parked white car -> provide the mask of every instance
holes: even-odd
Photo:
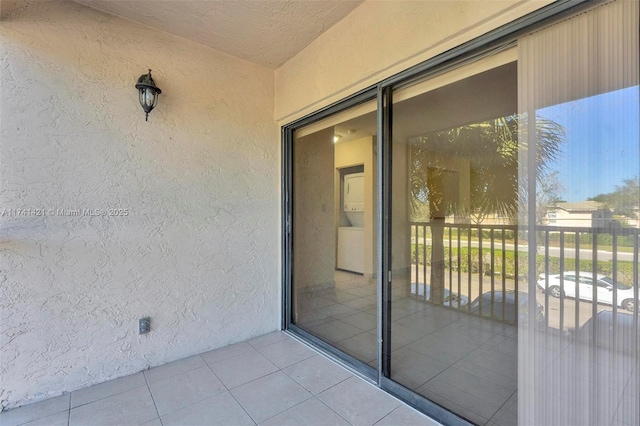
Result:
[[[540,274],[536,285],[544,292],[548,291],[551,296],[558,298],[562,296],[575,297],[578,295],[579,299],[593,301],[593,287],[594,283],[593,274],[589,272],[581,272],[569,271],[562,274],[554,274],[547,277],[544,273]],[[615,292],[617,305],[629,311],[633,312],[640,299],[635,296],[633,288],[619,283],[616,285],[611,278],[601,274],[597,274],[595,280],[596,286],[597,302],[612,305]],[[561,277],[562,275],[563,281],[561,286]]]

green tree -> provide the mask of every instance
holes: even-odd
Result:
[[[606,207],[612,209],[615,214],[631,217],[635,216],[634,210],[640,205],[640,182],[637,177],[632,178],[623,179],[622,184],[615,187],[615,191],[604,194],[600,194],[594,197],[587,199],[589,200],[603,203]]]
[[[445,217],[452,214],[480,224],[489,215],[500,217],[508,223],[515,223],[520,203],[527,202],[526,191],[521,190],[527,187],[527,179],[519,179],[518,167],[521,154],[528,149],[526,130],[526,117],[514,114],[506,116],[435,132],[411,139],[411,163],[410,184],[412,217],[428,215],[432,234],[431,267],[431,301],[442,304],[444,287],[444,235]],[[564,128],[559,124],[541,117],[536,117],[535,127],[536,133],[536,177],[548,176],[550,164],[556,160],[566,137]],[[460,179],[469,181],[460,186]],[[520,141],[518,135],[525,135]]]
[[[559,178],[559,171],[555,171],[547,172],[543,172],[538,178],[536,188],[536,223],[542,224],[547,212],[548,208],[553,206],[562,201],[559,194],[564,191],[564,187]]]

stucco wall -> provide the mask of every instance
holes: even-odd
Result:
[[[280,285],[278,275],[278,132],[273,120],[273,71],[228,56],[202,46],[67,2],[30,2],[16,9],[1,23],[1,91],[0,236],[0,404],[5,408],[41,399],[211,349],[277,329],[279,324]],[[133,84],[149,67],[162,92],[158,106],[146,122]],[[62,210],[122,208],[120,216],[82,214],[67,217]],[[137,319],[145,315],[152,316],[152,333],[140,336],[137,332]]]
[[[440,1],[389,1],[367,0],[346,17],[320,36],[305,49],[276,70],[275,117],[280,123],[285,124],[303,115],[310,113],[397,73],[549,4],[553,0],[496,0],[492,1],[470,0]]]

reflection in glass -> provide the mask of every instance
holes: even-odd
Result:
[[[486,424],[508,412],[515,420],[517,404],[517,323],[527,318],[528,296],[518,285],[519,267],[517,217],[519,209],[519,117],[517,113],[517,67],[515,61],[487,69],[481,64],[474,64],[459,72],[463,77],[452,83],[422,91],[410,86],[394,92],[393,118],[393,196],[392,219],[393,277],[391,291],[391,319],[390,378],[476,424]],[[535,321],[544,322],[544,308],[540,304]],[[551,132],[553,138],[561,139],[557,132]],[[549,153],[550,159],[556,152],[552,148]]]
[[[377,229],[375,224],[376,200],[376,130],[375,102],[370,102],[318,123],[299,129],[294,133],[293,150],[293,214],[292,323],[329,343],[338,349],[373,367],[377,366],[377,286],[375,278],[376,263],[375,236]]]
[[[530,242],[537,246],[536,287],[544,296],[542,302],[549,314],[545,333],[526,331],[524,343],[533,338],[543,343],[531,352],[539,368],[545,368],[550,372],[542,375],[535,390],[540,398],[535,407],[525,407],[525,415],[545,421],[558,417],[566,418],[569,423],[588,423],[591,418],[603,424],[619,421],[634,423],[639,419],[638,394],[640,387],[637,370],[639,332],[638,321],[638,224],[640,158],[639,91],[637,85],[541,108],[535,114],[562,124],[567,136],[556,169],[543,176],[544,190],[538,186],[536,208],[538,212],[536,239]],[[566,404],[560,405],[550,400],[551,395],[566,400]],[[570,390],[560,396],[556,389]]]

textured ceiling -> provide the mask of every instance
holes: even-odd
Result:
[[[363,0],[162,0],[127,0],[76,0],[78,3],[168,32],[200,43],[237,57],[272,68],[276,68],[299,52],[317,37],[357,7]]]

